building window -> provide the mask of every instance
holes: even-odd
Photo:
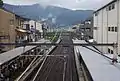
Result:
[[[115,9],[115,3],[112,4],[108,6],[108,10],[111,11],[113,9]]]
[[[111,50],[111,54],[113,54],[113,50]]]
[[[95,16],[98,16],[98,12],[95,12]]]
[[[14,24],[14,20],[12,18],[10,21],[10,25],[13,25]]]
[[[111,31],[115,32],[114,31],[114,28],[113,26]]]
[[[118,31],[118,27],[108,27],[108,31],[117,32]]]
[[[112,28],[108,27],[108,31],[112,30],[110,29]]]
[[[115,27],[115,32],[118,32],[118,27]]]
[[[112,9],[115,9],[115,4],[113,2],[112,7]]]
[[[111,4],[109,7],[109,12],[111,9]]]
[[[92,28],[95,30],[97,30],[97,27]]]
[[[114,53],[113,50],[112,50],[108,48],[108,53],[113,54]]]
[[[108,53],[112,52],[111,51],[108,47]]]
[[[97,16],[97,13],[95,13],[95,16]]]

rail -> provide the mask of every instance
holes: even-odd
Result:
[[[29,75],[38,65],[42,60],[44,58],[40,57],[42,58],[38,58],[38,56],[36,56],[31,63],[27,68],[21,75],[22,76],[18,77],[16,81],[24,81]],[[42,49],[41,53],[43,51]],[[40,52],[39,51],[39,53],[40,53]]]
[[[50,47],[48,51],[47,51],[42,55],[37,54],[31,63],[27,68],[20,76],[21,77],[18,77],[16,81],[24,81],[28,78],[31,73],[32,75],[32,73],[35,69],[36,68],[40,65],[41,68],[43,63],[44,65],[44,62],[47,57],[47,54],[48,56],[51,52],[53,50],[57,47],[56,46],[52,46],[51,49]],[[55,43],[59,43],[61,40],[60,39]],[[30,55],[26,55],[27,56],[32,56]],[[25,55],[21,55],[21,56],[25,56]],[[34,80],[34,79],[36,76],[32,79]],[[43,49],[41,52],[44,51]],[[39,64],[42,63],[41,65]],[[39,73],[39,68],[38,71]],[[34,55],[33,54],[33,56],[34,56]],[[39,57],[40,57],[40,58],[39,59]]]
[[[55,46],[64,45],[71,46],[69,45],[80,46],[115,46],[116,45],[117,47],[117,43],[103,43],[93,44],[79,43],[72,44],[64,43],[0,43],[0,45],[4,46],[7,45],[14,45],[27,46],[33,46],[46,45],[51,45]]]

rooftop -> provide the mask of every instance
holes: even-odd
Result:
[[[112,1],[100,8],[93,13],[95,13],[103,9],[109,5],[117,1],[118,0],[112,0]]]
[[[81,46],[75,46],[74,49],[76,49],[77,52],[79,52],[83,59],[92,77],[93,81],[120,81],[120,75],[119,77],[120,73],[120,63],[112,64],[111,60],[110,60],[99,54],[97,54],[97,53],[86,48]],[[75,41],[77,40],[74,40],[74,43],[83,43],[84,41],[79,40]],[[89,47],[91,47],[90,45]]]

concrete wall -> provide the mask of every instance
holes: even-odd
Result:
[[[34,29],[36,25],[35,26],[35,21],[31,20],[29,21],[30,27],[31,29],[32,25]]]
[[[120,53],[120,49],[119,51],[120,47],[120,36],[119,38],[120,34],[120,29],[119,24],[120,26],[119,18],[120,20],[120,13],[119,15],[120,11],[120,2],[119,0],[115,2],[110,4],[97,12],[98,14],[99,12],[98,16],[95,16],[95,12],[94,15],[94,27],[98,27],[98,29],[96,30],[94,30],[94,40],[98,43],[118,43],[118,49],[117,47],[118,51],[119,55]],[[113,50],[113,47],[111,46],[105,46],[107,47],[102,47],[101,50],[106,53],[108,52],[108,48],[111,50]],[[118,27],[119,31],[118,32],[112,31],[108,31],[108,27]],[[115,8],[111,10],[108,10],[110,5],[112,5],[115,4]]]
[[[42,23],[38,22],[36,22],[36,29],[40,31],[39,32],[43,33],[41,32],[43,32],[42,27]]]
[[[97,31],[98,25],[98,16],[95,16],[95,14],[93,15],[94,17],[93,21],[94,25],[93,23],[94,28],[92,29],[94,29],[93,32],[93,37],[96,42],[98,39],[98,35]]]
[[[15,16],[15,15],[7,11],[0,9],[0,36],[6,36],[5,40],[4,38],[0,39],[0,42],[8,43],[11,42],[15,42],[15,37],[16,33],[15,32],[15,28],[14,24],[15,24],[14,22],[15,18],[14,20]],[[5,46],[5,50],[4,48],[5,52],[7,50],[13,49],[15,47],[13,46]]]
[[[33,25],[33,29],[34,28],[40,31],[41,32],[43,32],[42,27],[42,23],[41,23],[38,21],[39,22],[32,20],[29,21],[30,27],[30,29]]]
[[[117,34],[118,38],[117,36],[118,40],[118,50],[117,50],[120,55],[120,35],[119,37],[120,33],[120,1],[116,4],[118,5],[117,8],[118,6],[117,15],[118,16],[117,20],[118,32],[118,36]]]
[[[102,24],[103,22],[102,26],[103,27],[102,30],[103,28],[102,32],[103,30],[102,34],[103,38],[102,36],[102,41],[103,43],[107,43],[108,41],[108,12],[105,7],[103,10],[103,18],[102,22],[103,20]],[[108,47],[106,46],[102,48],[102,52],[103,50],[106,54],[107,53]]]

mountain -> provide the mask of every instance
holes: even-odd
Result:
[[[92,16],[93,10],[72,10],[60,7],[52,6],[41,6],[40,4],[26,5],[15,5],[5,4],[5,2],[3,7],[8,10],[9,10],[21,16],[32,19],[36,20],[43,19],[48,19],[52,21],[55,20],[53,21],[57,23],[55,24],[62,25],[71,25],[78,22],[82,21],[91,16]]]
[[[91,17],[93,12],[94,11],[88,10],[77,10],[75,11],[70,11],[63,13],[57,17],[58,23],[63,24],[61,23],[72,24],[76,24],[81,22],[82,21],[83,21],[89,17]]]

